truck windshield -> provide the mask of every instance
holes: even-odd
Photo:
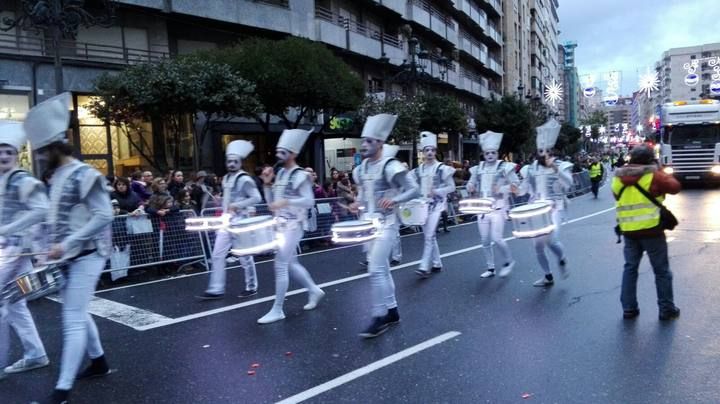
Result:
[[[670,128],[670,142],[672,145],[695,144],[712,144],[720,142],[720,125],[684,125]]]

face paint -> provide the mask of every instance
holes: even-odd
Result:
[[[486,162],[491,164],[496,162],[498,158],[498,152],[493,150],[489,150],[484,152],[484,158]]]
[[[278,161],[278,163],[285,163],[288,159],[290,156],[290,152],[284,149],[282,149],[278,148],[277,150],[276,148],[276,157]]]
[[[226,158],[226,169],[230,172],[237,172],[241,167],[241,159],[236,155],[228,155]]]
[[[378,140],[367,138],[363,138],[361,146],[360,153],[363,158],[369,158],[375,156],[380,148],[382,143]]]
[[[437,149],[433,147],[425,147],[423,150],[424,156],[426,161],[434,161],[436,158]]]
[[[18,158],[18,154],[17,150],[13,147],[8,145],[0,145],[0,173],[4,173],[9,171],[17,166]]]

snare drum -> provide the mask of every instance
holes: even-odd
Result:
[[[470,214],[479,215],[491,213],[494,209],[493,205],[495,201],[491,198],[471,198],[467,199],[464,199],[459,202],[459,211],[464,214]]]
[[[399,216],[402,223],[407,226],[421,226],[426,224],[429,213],[429,204],[427,200],[423,199],[415,199],[399,205]]]
[[[275,250],[278,246],[278,239],[275,227],[275,219],[271,216],[266,215],[253,217],[233,219],[229,224],[227,231],[233,234],[233,245],[231,251],[232,254],[240,256],[258,254]]]
[[[332,236],[332,242],[339,244],[349,244],[366,242],[377,238],[380,234],[380,220],[365,219],[361,220],[346,221],[333,224],[331,228]]]
[[[230,216],[225,214],[220,216],[200,217],[196,217],[186,218],[185,221],[186,226],[185,231],[209,231],[218,230],[226,228],[229,224]]]
[[[513,223],[513,235],[518,238],[532,238],[550,234],[556,227],[552,219],[552,204],[545,202],[536,202],[514,208],[510,210],[509,215]]]
[[[51,264],[46,266],[40,267],[18,277],[4,286],[2,293],[2,300],[8,299],[12,303],[25,299],[29,301],[54,293],[61,289],[65,285],[66,279],[63,270],[63,264]]]

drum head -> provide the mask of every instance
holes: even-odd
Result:
[[[351,221],[346,221],[340,222],[333,224],[333,227],[337,228],[352,227],[365,226],[370,225],[373,223],[369,220],[353,220]]]
[[[535,203],[530,203],[526,205],[520,206],[512,209],[511,212],[515,213],[528,212],[548,207],[548,204],[544,202],[533,202]]]
[[[233,225],[240,225],[240,226],[256,224],[264,222],[270,220],[272,220],[272,216],[266,215],[262,215],[264,216],[259,216],[244,218],[233,222]]]

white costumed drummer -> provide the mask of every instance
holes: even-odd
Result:
[[[563,245],[559,240],[562,215],[565,208],[565,201],[566,191],[573,183],[571,163],[561,161],[553,157],[552,150],[560,133],[560,125],[556,120],[552,119],[537,128],[537,158],[535,162],[522,168],[521,173],[523,180],[520,189],[520,194],[531,193],[530,202],[541,201],[549,202],[552,206],[552,221],[555,227],[554,232],[533,239],[538,261],[544,273],[543,277],[533,284],[537,287],[546,287],[554,284],[554,280],[545,250],[547,246],[557,258],[561,274],[565,279],[568,275],[566,258]]]
[[[515,264],[510,250],[503,238],[507,206],[507,200],[510,193],[517,192],[520,181],[517,176],[514,165],[498,159],[503,134],[489,131],[480,135],[479,140],[483,153],[484,161],[470,169],[471,176],[467,184],[467,188],[470,193],[482,198],[493,199],[492,212],[478,215],[478,226],[488,269],[481,274],[482,278],[494,277],[495,273],[495,262],[492,244],[496,244],[501,254],[503,265],[498,274],[502,277],[507,276],[512,270]]]
[[[372,315],[372,323],[359,335],[365,338],[373,338],[387,331],[388,327],[400,321],[395,294],[395,287],[390,270],[389,256],[400,225],[397,218],[396,206],[400,203],[408,201],[418,196],[417,185],[401,162],[391,157],[383,157],[384,143],[392,131],[397,119],[397,115],[381,114],[368,117],[361,134],[362,139],[361,154],[364,159],[353,171],[353,179],[359,186],[358,200],[350,205],[351,211],[357,214],[362,203],[364,210],[363,217],[380,219],[381,225],[378,237],[370,243],[368,257],[368,269],[370,276]]]
[[[304,287],[308,290],[308,303],[304,306],[304,310],[314,310],[325,294],[316,284],[304,266],[297,259],[297,247],[304,233],[303,226],[308,217],[308,210],[314,206],[315,201],[311,178],[306,171],[297,165],[296,158],[311,132],[301,129],[283,130],[276,148],[276,156],[281,167],[275,176],[272,167],[267,167],[262,174],[265,196],[270,208],[278,222],[279,244],[274,263],[276,291],[275,301],[271,310],[256,322],[266,324],[285,319],[283,308],[289,282],[289,274]],[[271,185],[274,176],[276,181]]]
[[[231,215],[231,219],[248,217],[248,208],[260,203],[262,199],[256,184],[252,177],[241,169],[243,160],[254,150],[253,143],[243,140],[237,140],[229,143],[226,150],[226,168],[228,172],[223,178],[223,214]],[[224,228],[217,231],[212,254],[212,269],[208,289],[199,298],[203,300],[212,300],[224,298],[226,283],[226,258],[232,246],[233,240],[232,234]],[[246,298],[257,294],[258,283],[254,259],[251,255],[238,257],[240,265],[244,269],[245,283],[245,290],[240,294],[240,298]]]
[[[29,173],[18,166],[18,156],[26,142],[26,136],[21,122],[0,121],[0,289],[15,278],[32,270],[31,256],[17,256],[25,251],[31,227],[44,221],[47,211],[48,201],[44,185]],[[0,300],[0,381],[10,374],[23,372],[47,366],[49,362],[44,346],[39,336],[31,314],[24,299],[11,304],[9,300]],[[6,368],[10,341],[9,326],[14,329],[23,347],[23,358]]]
[[[110,198],[106,189],[104,176],[92,167],[73,158],[73,148],[67,141],[66,137],[69,121],[70,93],[64,93],[39,104],[30,110],[25,121],[25,129],[40,166],[46,165],[52,172],[47,220],[50,249],[47,259],[61,261],[68,266],[66,287],[62,291],[63,346],[60,374],[50,402],[66,402],[75,380],[110,374],[96,325],[88,311],[88,307],[95,290],[98,279],[107,262],[111,249],[111,225],[113,214]],[[78,371],[86,355],[91,359],[91,364],[78,375]]]
[[[414,175],[420,186],[420,197],[429,201],[429,212],[426,223],[423,227],[424,239],[423,253],[420,262],[419,267],[415,272],[423,278],[428,277],[431,272],[442,272],[442,263],[437,240],[436,231],[442,212],[447,209],[447,195],[456,190],[453,178],[454,169],[437,161],[436,157],[437,151],[437,134],[425,131],[420,133],[420,143],[424,161],[421,165],[413,170]]]

